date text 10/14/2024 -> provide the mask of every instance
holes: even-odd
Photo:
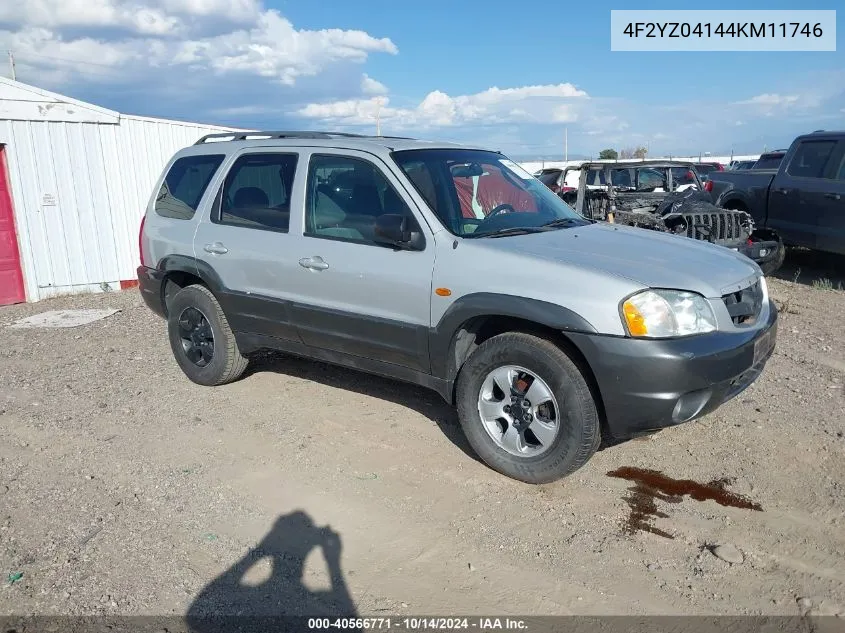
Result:
[[[335,629],[346,630],[404,630],[413,631],[436,630],[472,630],[482,632],[504,630],[524,630],[528,628],[525,621],[517,618],[499,617],[475,617],[471,618],[463,617],[448,618],[440,617],[403,617],[399,618],[381,617],[369,618],[308,618],[308,630],[331,630]]]

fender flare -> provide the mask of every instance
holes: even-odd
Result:
[[[475,293],[461,297],[451,304],[439,321],[431,330],[429,346],[431,365],[433,375],[449,381],[454,380],[460,366],[457,351],[457,342],[462,326],[474,319],[484,317],[507,317],[520,319],[563,332],[576,332],[596,334],[597,330],[587,320],[568,308],[548,302],[519,296],[494,293]]]
[[[751,200],[747,194],[744,191],[732,188],[722,193],[716,201],[715,205],[721,208],[726,208],[726,205],[735,201],[742,203],[745,208],[750,212],[752,208]]]
[[[203,261],[190,256],[182,255],[169,255],[158,261],[157,268],[161,277],[161,302],[166,313],[168,279],[174,273],[185,273],[199,278],[217,297],[226,289],[220,277],[211,265]]]

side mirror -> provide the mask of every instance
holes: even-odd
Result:
[[[398,214],[385,214],[377,217],[374,229],[374,238],[377,243],[392,246],[396,248],[408,250],[422,250],[424,246],[424,239],[421,232],[413,230],[412,223],[407,216]]]

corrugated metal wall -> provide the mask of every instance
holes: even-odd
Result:
[[[194,142],[201,136],[222,129],[193,124],[121,115],[117,124],[43,121],[0,120],[0,143],[6,144],[9,172],[28,301],[34,301],[59,294],[117,289],[121,280],[133,280],[139,258],[137,237],[140,220],[156,179],[169,158],[179,149]]]

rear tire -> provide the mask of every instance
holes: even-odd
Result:
[[[210,290],[202,285],[190,285],[180,290],[168,304],[168,333],[172,351],[178,365],[190,380],[203,386],[215,386],[232,382],[241,376],[249,362],[240,352],[237,342],[219,303]]]
[[[478,347],[462,367],[455,387],[459,421],[470,444],[482,460],[493,469],[509,477],[531,484],[549,483],[571,474],[584,465],[595,454],[601,439],[598,407],[583,373],[567,353],[549,340],[523,333],[507,333],[490,338]],[[513,444],[503,440],[512,426],[518,432],[523,422],[507,413],[497,422],[502,430],[501,438],[496,438],[496,428],[489,423],[490,417],[484,403],[512,402],[532,392],[531,386],[525,392],[522,376],[528,375],[530,386],[538,378],[555,410],[555,424],[546,425],[544,433],[538,435],[522,430],[523,443],[517,442],[517,450],[513,451]],[[509,368],[520,368],[526,371],[514,373],[515,396],[504,396],[504,389],[497,387],[491,392],[491,377]],[[535,412],[535,424],[542,418]],[[539,438],[549,438],[545,446]]]

